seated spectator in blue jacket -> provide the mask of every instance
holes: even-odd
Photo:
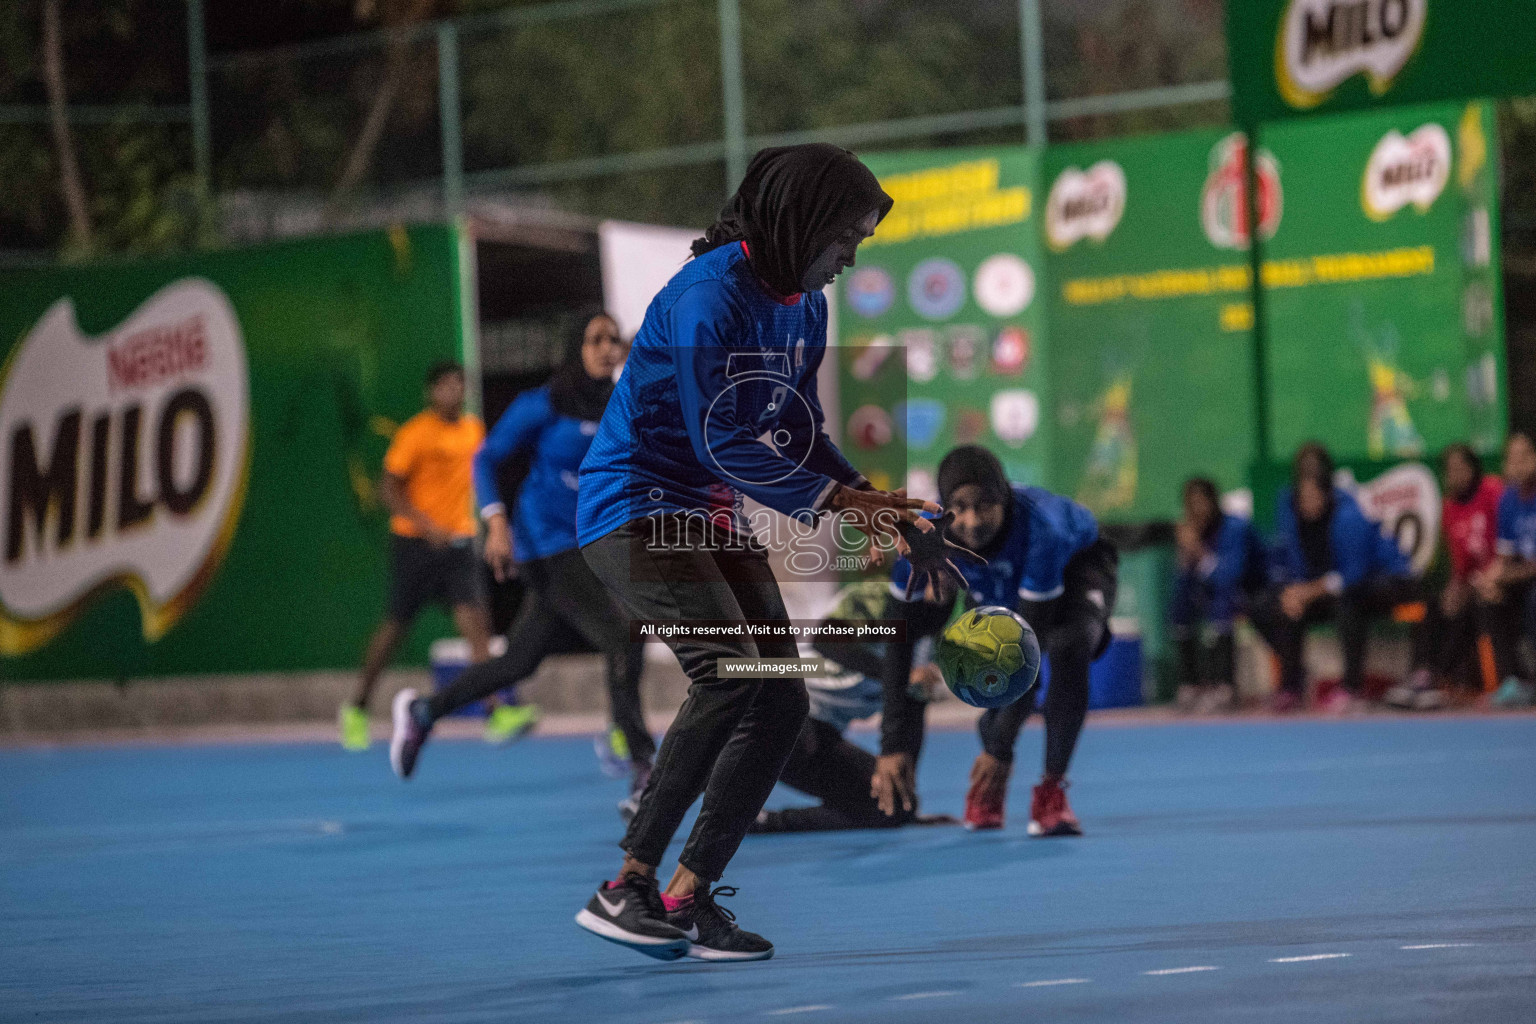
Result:
[[[1307,626],[1335,620],[1345,656],[1343,687],[1328,698],[1323,710],[1342,713],[1359,702],[1362,690],[1369,621],[1419,597],[1419,586],[1402,551],[1363,512],[1353,496],[1333,485],[1333,461],[1325,448],[1314,442],[1302,446],[1293,461],[1292,485],[1280,493],[1276,511],[1276,541],[1271,572],[1273,584],[1255,610],[1253,620],[1281,662],[1281,688],[1276,705],[1278,710],[1294,709],[1302,702],[1305,686],[1303,644]]]
[[[1235,667],[1233,619],[1247,610],[1254,597],[1262,592],[1266,579],[1267,559],[1265,550],[1249,520],[1222,512],[1215,484],[1207,478],[1191,478],[1183,487],[1183,516],[1176,526],[1177,571],[1170,615],[1180,660],[1179,706],[1186,710],[1214,711],[1232,704]]]

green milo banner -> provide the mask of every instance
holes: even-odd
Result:
[[[1234,111],[1241,125],[1317,112],[1333,112],[1375,106],[1536,92],[1536,61],[1531,58],[1536,35],[1536,5],[1526,0],[1231,0],[1227,5],[1228,47]]]
[[[1041,294],[1041,256],[1035,231],[1037,155],[1017,147],[870,155],[866,160],[896,204],[873,238],[861,245],[857,267],[839,280],[840,379],[845,451],[878,488],[906,486],[914,495],[936,495],[936,469],[943,454],[956,444],[980,443],[996,452],[1015,481],[1044,483],[1049,472],[1045,385],[1048,375]]]
[[[1049,148],[1043,159],[1048,190],[1040,230],[1047,253],[1053,440],[1050,477],[1055,487],[1085,504],[1106,522],[1173,519],[1178,513],[1182,481],[1190,475],[1210,475],[1223,490],[1242,486],[1254,456],[1252,322],[1244,135],[1217,131]],[[1266,225],[1272,224],[1275,197],[1269,176],[1259,194]]]
[[[24,680],[346,668],[355,663],[383,607],[387,520],[377,489],[382,456],[395,426],[421,408],[423,377],[430,363],[464,354],[463,242],[457,230],[434,226],[128,264],[0,272],[0,534],[0,679]],[[424,622],[410,655],[422,660],[426,634],[443,622]]]
[[[1342,460],[1411,458],[1438,452],[1452,442],[1467,440],[1486,452],[1497,447],[1505,424],[1495,176],[1498,163],[1492,110],[1485,102],[1405,108],[1267,125],[1260,139],[1277,164],[1284,199],[1280,223],[1262,247],[1263,310],[1270,436],[1274,458],[1282,459],[1305,439],[1320,439]]]

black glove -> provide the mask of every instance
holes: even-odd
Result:
[[[911,569],[904,599],[909,601],[920,577],[926,580],[930,576],[937,578],[946,572],[951,573],[960,587],[964,588],[966,584],[964,576],[952,560],[951,555],[958,554],[984,565],[988,561],[978,554],[950,540],[947,535],[949,526],[953,521],[953,512],[946,511],[939,520],[932,520],[935,528],[930,531],[923,531],[913,524],[903,523],[896,527],[910,550],[907,556]]]

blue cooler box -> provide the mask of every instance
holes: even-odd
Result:
[[[1090,669],[1090,709],[1141,706],[1144,702],[1143,693],[1142,640],[1139,633],[1115,634],[1103,656],[1093,663]],[[1042,662],[1038,707],[1042,706],[1049,684],[1049,657]]]

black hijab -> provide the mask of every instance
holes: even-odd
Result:
[[[894,202],[881,188],[876,177],[851,152],[830,144],[816,143],[760,150],[750,163],[740,187],[722,210],[718,220],[691,246],[695,257],[732,242],[746,241],[753,270],[769,288],[783,297],[799,293],[805,272],[837,236],[874,210],[882,220]]]
[[[1298,528],[1298,539],[1309,576],[1314,579],[1324,575],[1332,568],[1331,525],[1334,509],[1333,479],[1335,468],[1331,455],[1323,445],[1317,442],[1306,442],[1299,448],[1293,461],[1292,478],[1292,501]],[[1323,513],[1315,520],[1307,520],[1301,516],[1299,506],[1299,487],[1304,478],[1311,478],[1324,493],[1326,502]]]
[[[951,450],[940,463],[937,480],[940,504],[947,505],[955,490],[965,485],[975,485],[981,490],[981,500],[998,502],[1003,505],[1005,512],[1003,522],[996,535],[979,553],[988,558],[1001,549],[1009,534],[1013,513],[1012,489],[1001,463],[992,452],[978,445],[962,445]]]
[[[613,381],[607,377],[593,378],[586,372],[581,355],[586,326],[599,317],[614,319],[604,312],[582,320],[583,332],[568,344],[566,359],[550,378],[549,389],[551,406],[559,414],[586,421],[599,421],[614,388]]]

